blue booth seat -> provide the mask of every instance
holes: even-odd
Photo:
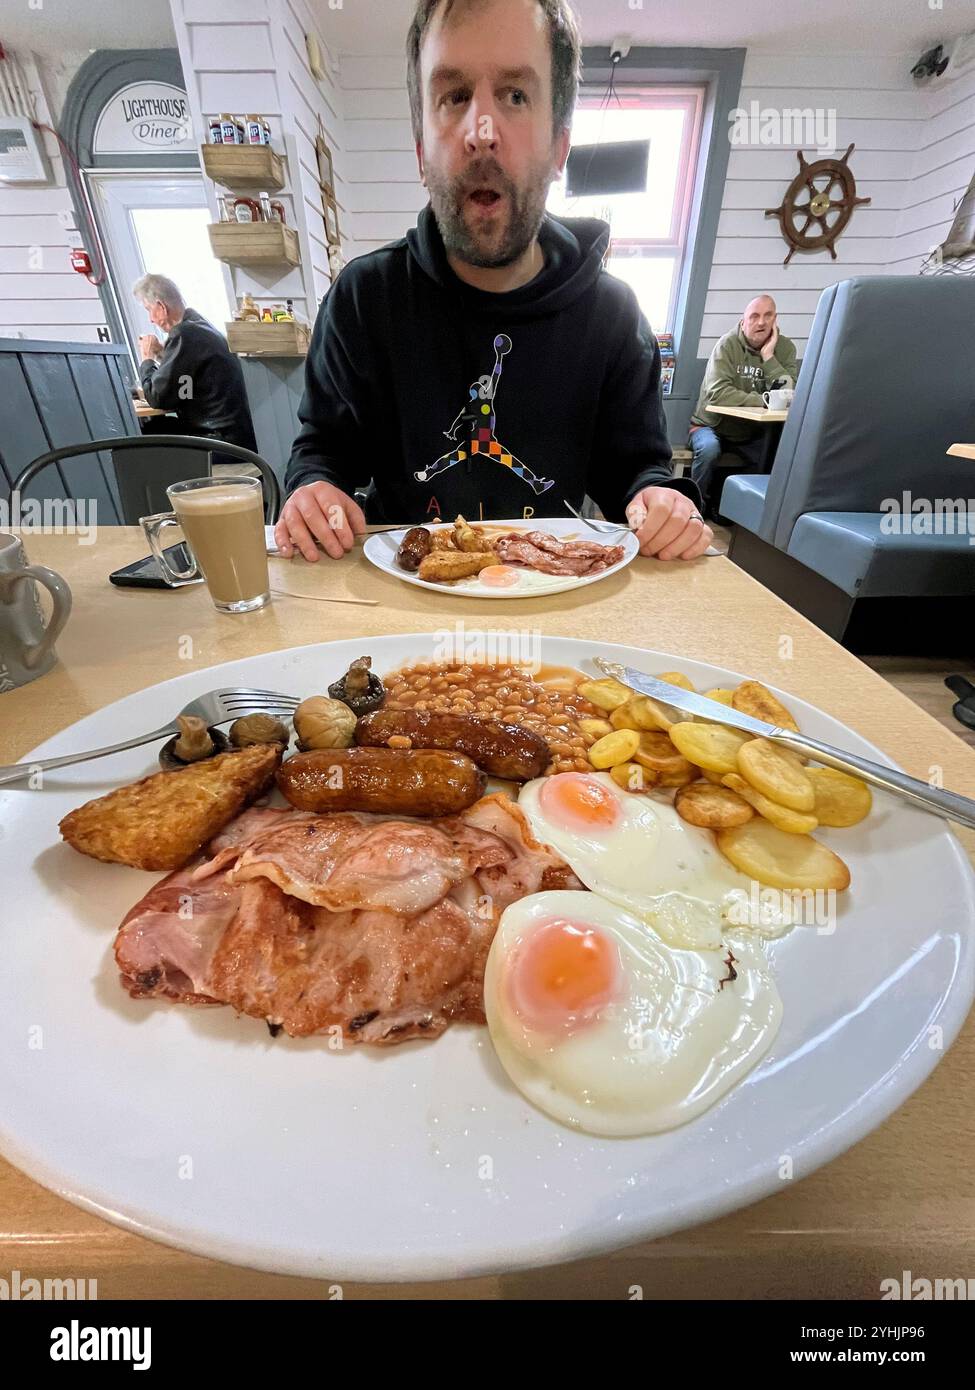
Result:
[[[768,475],[741,474],[731,477],[726,482],[721,495],[721,516],[726,520],[744,527],[749,531],[757,533],[760,526],[770,479]]]
[[[970,532],[951,534],[888,534],[882,528],[886,515],[862,513],[808,513],[798,518],[787,550],[791,556],[853,597],[944,596],[963,594],[975,588],[975,510],[959,520],[960,527],[970,527]]]
[[[975,280],[952,277],[857,276],[827,289],[821,297],[789,413],[770,476],[732,475],[721,490],[720,512],[734,524],[729,557],[840,641],[857,607],[865,624],[881,613],[880,605],[900,604],[919,634],[931,619],[943,619],[952,603],[971,620],[975,604],[975,464],[946,454],[951,443],[975,440]],[[947,498],[945,522],[922,533],[919,519],[901,532],[890,523],[891,500],[901,503],[904,493],[933,505]],[[958,498],[959,516],[949,510]]]

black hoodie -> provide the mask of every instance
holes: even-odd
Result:
[[[503,295],[482,291],[463,283],[450,268],[432,210],[428,205],[407,237],[347,265],[321,304],[310,345],[298,432],[286,476],[288,491],[322,478],[348,493],[372,481],[366,512],[369,522],[420,522],[464,515],[469,519],[567,516],[563,498],[579,508],[587,492],[609,518],[620,519],[631,496],[650,484],[674,486],[701,502],[695,484],[671,478],[671,453],[661,412],[659,347],[630,287],[601,269],[610,229],[600,220],[544,218],[539,237],[546,264],[537,278]]]

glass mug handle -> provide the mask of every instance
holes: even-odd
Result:
[[[176,513],[168,512],[140,518],[152,554],[159,566],[163,577],[167,584],[173,587],[189,583],[199,578],[201,573],[195,559],[192,568],[184,571],[176,570],[165,555],[160,540],[160,534],[167,527],[180,527]],[[184,543],[192,558],[192,551],[184,536]]]

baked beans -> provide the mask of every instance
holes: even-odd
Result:
[[[551,682],[535,681],[528,672],[515,667],[448,663],[418,663],[385,676],[386,709],[414,709],[463,714],[517,724],[540,734],[548,742],[552,758],[545,775],[566,771],[592,772],[586,752],[596,738],[581,731],[580,720],[602,718],[604,713],[572,689],[564,673]],[[580,672],[576,684],[587,678]]]

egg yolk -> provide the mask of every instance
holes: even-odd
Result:
[[[623,814],[618,800],[605,786],[584,773],[562,773],[549,777],[539,792],[539,803],[544,813],[554,824],[589,832],[610,829],[618,823]]]
[[[589,925],[556,919],[540,925],[513,958],[509,976],[509,995],[514,1012],[525,1026],[539,1032],[571,1032],[593,1021],[615,995],[618,972],[618,962],[614,945],[606,935]]]
[[[520,576],[519,572],[512,567],[501,565],[493,565],[486,567],[480,571],[478,577],[480,582],[488,587],[510,587],[518,583]]]

